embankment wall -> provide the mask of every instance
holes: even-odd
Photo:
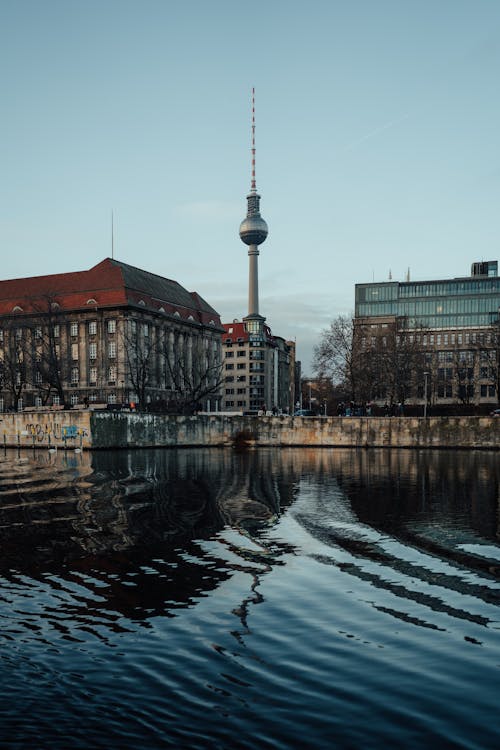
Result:
[[[291,417],[248,417],[219,414],[182,417],[136,413],[87,411],[77,411],[0,414],[0,440],[6,446],[49,448],[54,447],[90,449],[195,446],[199,447],[246,446],[251,447],[280,446],[428,448],[441,448],[498,449],[500,445],[500,419],[492,417],[351,417],[342,418],[334,417],[303,418]]]

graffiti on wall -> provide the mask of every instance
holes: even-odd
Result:
[[[35,442],[47,442],[71,439],[82,439],[90,434],[87,429],[82,427],[78,427],[75,425],[62,425],[58,421],[50,420],[45,423],[26,423],[23,432],[21,433],[23,437],[30,437]]]

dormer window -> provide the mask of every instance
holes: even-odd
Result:
[[[97,301],[93,298],[91,298],[85,303],[88,305],[97,305]]]
[[[23,312],[23,309],[18,305],[16,305],[12,310],[12,312]]]
[[[141,299],[142,300],[139,300],[138,304],[141,306],[145,307],[145,301]]]
[[[164,313],[165,313],[165,310],[163,306],[159,308],[159,312]]]
[[[179,312],[176,310],[174,313],[174,317],[178,317],[179,318],[181,317]]]
[[[191,315],[189,315],[188,320],[189,321],[194,321],[194,317]]]

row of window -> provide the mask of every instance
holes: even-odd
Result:
[[[78,336],[79,330],[79,322],[70,322],[70,336],[74,337]],[[88,331],[89,335],[97,335],[97,321],[88,321]],[[112,334],[116,332],[116,320],[110,318],[107,322],[107,329],[108,333]],[[60,324],[53,324],[52,331],[54,338],[59,338],[61,333],[61,328]],[[41,325],[34,328],[33,334],[35,339],[41,339],[43,332]],[[21,340],[24,328],[20,327],[16,328],[15,335],[17,340]],[[0,328],[0,343],[4,342],[4,330]]]
[[[500,278],[491,279],[468,279],[422,283],[410,283],[400,284],[396,282],[389,282],[378,284],[356,285],[355,290],[356,303],[394,301],[402,298],[449,297],[467,295],[491,295],[500,292]]]
[[[112,404],[117,403],[117,394],[113,392],[106,394],[106,402]],[[69,400],[72,406],[78,405],[81,401],[78,394],[72,393]],[[97,393],[90,393],[87,398],[90,403],[96,403],[101,400]],[[56,406],[60,406],[60,397],[57,395],[52,395],[49,405]],[[43,407],[43,399],[39,396],[35,396],[33,400],[33,405],[36,407]],[[20,412],[25,406],[24,399],[18,399],[17,407]],[[0,397],[0,412],[5,412],[5,402],[4,398]]]

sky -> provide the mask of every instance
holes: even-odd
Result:
[[[447,278],[468,275],[472,261],[500,259],[500,3],[496,0],[252,0],[0,0],[0,217],[1,279],[86,270],[112,254],[112,216],[114,258],[175,280],[204,297],[227,323],[248,313],[248,255],[237,231],[245,215],[251,174],[251,89],[256,91],[256,174],[262,214],[270,229],[259,256],[260,311],[275,334],[295,341],[305,375],[312,375],[312,355],[322,333],[337,315],[353,313],[355,283],[388,280]]]

